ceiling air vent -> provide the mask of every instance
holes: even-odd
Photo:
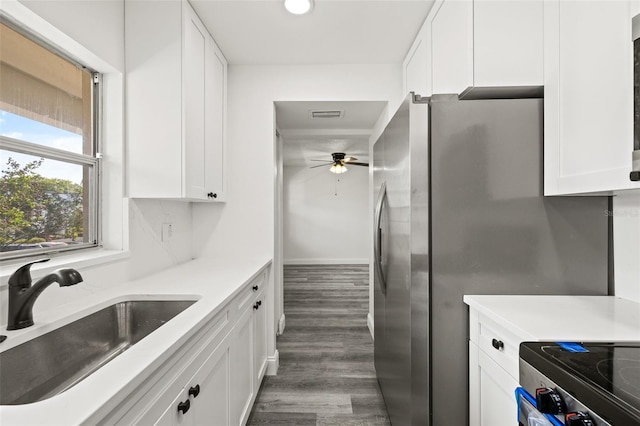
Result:
[[[313,119],[336,118],[341,118],[345,115],[343,110],[310,110],[309,113],[309,117]]]

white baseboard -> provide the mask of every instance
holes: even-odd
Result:
[[[372,316],[370,312],[367,315],[367,325],[369,329],[372,339],[376,339],[374,337],[374,321]]]
[[[273,355],[274,356],[268,356],[267,359],[267,366],[265,375],[272,376],[276,375],[279,367],[279,353],[277,349],[276,349]]]
[[[277,335],[282,335],[284,332],[286,321],[285,314],[283,313],[280,318],[278,324]]]
[[[283,264],[286,265],[315,265],[338,264],[361,265],[369,265],[369,259],[367,258],[304,258],[302,259],[284,259]]]

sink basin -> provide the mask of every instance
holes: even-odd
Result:
[[[114,304],[20,345],[0,353],[0,405],[14,405],[30,403],[42,400],[63,392],[82,380],[148,335],[194,303],[193,300],[172,300],[154,301],[145,300],[141,301],[126,301]]]

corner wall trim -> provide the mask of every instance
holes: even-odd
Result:
[[[374,321],[372,316],[370,312],[367,315],[367,325],[371,335],[371,337],[374,341]]]
[[[272,376],[276,375],[279,367],[279,353],[277,349],[276,349],[273,355],[274,356],[268,356],[267,359],[267,366],[266,370],[265,375]]]

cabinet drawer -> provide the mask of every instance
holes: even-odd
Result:
[[[518,379],[519,364],[518,366],[519,352],[519,346],[521,339],[494,321],[480,314],[478,314],[477,339],[475,342],[481,350],[498,364],[504,368],[507,373],[511,375],[514,379]]]
[[[253,304],[255,299],[263,290],[266,283],[266,278],[267,270],[262,271],[241,290],[239,294],[236,298],[236,306],[239,311],[243,311]]]

